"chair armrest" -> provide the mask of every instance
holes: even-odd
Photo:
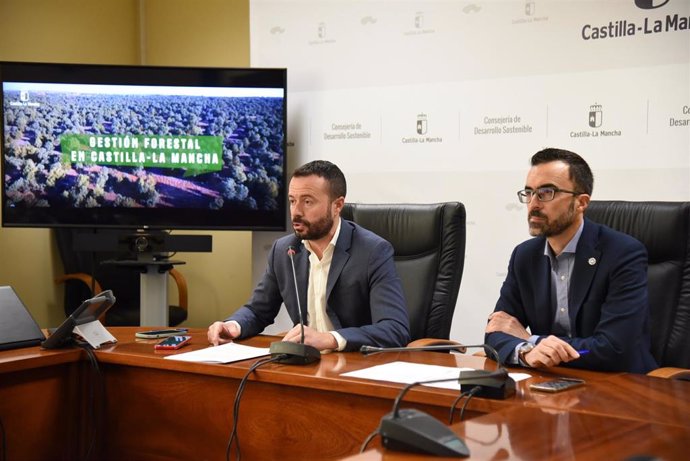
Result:
[[[169,270],[169,275],[173,278],[177,286],[178,294],[178,303],[179,307],[185,310],[188,310],[188,292],[187,283],[185,278],[181,272],[174,268]]]
[[[462,343],[452,340],[448,339],[432,338],[422,338],[413,341],[408,344],[407,347],[423,347],[430,346],[441,345],[462,346]]]
[[[663,367],[650,371],[647,376],[657,377],[671,379],[690,380],[690,369],[670,367]]]
[[[59,284],[64,283],[69,280],[77,280],[82,282],[91,290],[92,286],[94,287],[95,293],[100,293],[103,291],[98,281],[93,279],[91,275],[84,273],[73,273],[69,274],[65,274],[54,278],[55,284]]]
[[[411,342],[406,346],[411,348],[416,347],[421,347],[441,345],[460,346],[463,344],[457,341],[448,339],[432,338],[422,338]],[[474,353],[473,356],[486,357],[486,353],[482,350]]]
[[[91,275],[84,273],[71,273],[55,277],[54,282],[58,284],[64,283],[70,280],[75,280],[83,282],[87,286],[89,290],[93,289],[92,295],[100,293],[103,291],[98,281],[94,279]],[[103,313],[98,320],[105,324],[105,313]]]

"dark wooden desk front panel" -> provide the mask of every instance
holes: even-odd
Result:
[[[142,328],[111,328],[120,341],[96,352],[103,373],[106,396],[103,441],[98,459],[173,460],[223,460],[232,422],[232,408],[237,385],[254,360],[224,365],[200,364],[166,360],[152,348],[156,340],[136,340],[133,333]],[[355,454],[367,435],[376,427],[403,386],[398,384],[340,377],[341,373],[397,360],[449,366],[493,369],[495,364],[483,358],[457,354],[407,352],[366,356],[355,353],[325,354],[319,363],[303,366],[271,364],[259,369],[247,385],[240,410],[239,430],[243,459],[317,459],[340,458]],[[512,447],[515,441],[536,436],[523,432],[524,419],[535,418],[532,423],[549,425],[550,414],[568,414],[571,438],[595,437],[604,444],[623,439],[630,448],[685,443],[690,421],[690,384],[642,376],[556,369],[534,372],[534,378],[519,383],[516,397],[502,401],[473,398],[469,406],[469,420],[458,427],[472,437],[476,428],[504,426],[506,445],[477,445],[477,453],[488,458]],[[89,435],[84,410],[85,388],[97,386],[81,350],[47,351],[31,348],[0,353],[0,413],[8,434],[8,459],[76,459],[84,454]],[[445,421],[447,412],[457,393],[449,390],[420,387],[408,393],[404,405],[422,409]],[[586,387],[555,395],[530,393],[528,383],[552,378],[555,374],[583,376],[587,381]],[[178,353],[206,347],[206,332],[193,330],[193,343]],[[515,447],[539,458],[542,445]],[[257,337],[246,344],[265,347],[275,338]],[[577,444],[577,451],[597,457],[595,446]],[[592,425],[605,427],[606,431],[587,432]],[[31,435],[37,427],[40,439]],[[383,453],[385,458],[400,454]]]
[[[479,357],[455,354],[407,352],[366,356],[355,353],[324,354],[320,363],[304,366],[271,364],[257,371],[256,379],[247,384],[240,412],[239,434],[244,459],[326,459],[356,452],[365,438],[377,425],[381,417],[388,412],[402,385],[340,377],[342,373],[396,360],[451,366],[493,369],[494,364]],[[159,359],[152,351],[153,341],[131,341],[132,331],[121,330],[121,343],[99,353],[99,360],[106,367],[109,387],[115,386],[117,394],[109,394],[111,413],[121,420],[121,432],[112,435],[107,443],[108,451],[123,457],[137,453],[138,459],[162,459],[155,456],[196,455],[196,459],[215,459],[219,451],[223,454],[232,421],[231,408],[238,382],[253,361],[224,365],[192,364]],[[690,428],[690,383],[676,382],[644,376],[562,369],[532,371],[534,378],[518,383],[517,396],[503,401],[472,399],[469,408],[471,418],[486,413],[499,415],[510,409],[540,408],[550,412],[573,413],[596,423],[599,418],[616,417],[637,431],[658,430],[657,424]],[[458,393],[420,386],[407,395],[404,404],[422,409],[445,421],[448,409]],[[588,382],[584,388],[553,395],[530,392],[528,384],[562,375],[584,377]],[[170,432],[156,425],[156,415],[137,410],[154,406],[161,418],[175,426]],[[185,350],[206,347],[205,331],[196,331],[193,345]],[[163,453],[132,451],[145,446],[166,446],[175,448]],[[247,341],[251,345],[266,346],[276,338],[260,337]],[[128,440],[132,432],[140,434],[137,444]],[[168,390],[165,382],[179,381]]]
[[[166,353],[154,353],[152,340],[132,340],[134,331],[118,330],[119,343],[96,353],[106,380],[108,400],[105,425],[108,429],[104,444],[104,459],[135,459],[142,460],[183,459],[213,460],[223,459],[232,424],[232,408],[239,381],[254,360],[224,365],[200,364],[161,360]],[[405,354],[395,357],[386,356],[364,357],[357,353],[323,355],[320,363],[304,366],[270,364],[257,370],[245,389],[240,409],[239,432],[243,460],[284,459],[337,459],[357,452],[365,439],[377,426],[382,416],[388,412],[403,385],[342,378],[341,373],[401,358],[457,366],[457,358],[450,354]],[[416,401],[418,407],[440,418],[445,418],[456,393],[448,390],[421,388],[410,393],[410,401]],[[180,352],[206,347],[205,332],[194,331],[193,343]],[[494,410],[507,404],[480,401],[473,413]],[[266,346],[277,338],[261,337],[248,341],[251,345]],[[484,366],[484,358],[469,358],[478,367]]]
[[[83,419],[85,397],[82,393],[85,389],[80,358],[82,352],[78,350],[50,352],[35,347],[0,352],[0,418],[3,424],[7,443],[6,450],[7,460],[62,460],[69,461],[78,459],[82,443],[85,439],[80,423]]]
[[[108,387],[108,416],[106,420],[107,434],[104,459],[129,459],[148,460],[161,459],[223,460],[232,422],[232,409],[238,381],[214,376],[191,374],[182,376],[178,373],[162,370],[131,367],[107,366],[106,370]],[[276,459],[291,460],[338,458],[356,452],[368,433],[374,430],[382,414],[390,410],[391,401],[387,399],[350,395],[320,390],[307,390],[297,387],[252,381],[248,383],[241,401],[239,432],[243,459],[250,460]]]

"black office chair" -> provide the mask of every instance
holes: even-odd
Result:
[[[586,212],[587,218],[633,236],[644,244],[649,255],[648,281],[652,354],[662,368],[649,373],[650,375],[690,379],[690,336],[690,202],[635,202],[613,201],[592,201]]]
[[[433,338],[436,345],[442,340],[448,340],[464,266],[466,230],[466,217],[464,205],[458,202],[433,204],[368,204],[346,203],[341,213],[344,219],[353,221],[374,232],[389,241],[393,247],[396,267],[401,279],[408,306],[411,339]]]
[[[86,299],[105,289],[112,290],[116,298],[116,303],[107,313],[103,323],[110,326],[133,326],[140,325],[140,272],[132,268],[106,264],[102,261],[121,259],[136,259],[135,253],[75,251],[73,245],[74,239],[79,237],[85,230],[70,228],[55,228],[54,233],[59,254],[63,264],[64,274],[55,278],[55,283],[65,283],[64,304],[65,312],[67,316]],[[178,293],[178,304],[169,306],[169,326],[176,326],[187,319],[188,302],[187,285],[184,276],[174,268],[168,272],[175,281]],[[119,232],[114,230],[100,229],[97,232],[107,238],[107,234]]]

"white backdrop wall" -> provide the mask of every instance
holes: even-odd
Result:
[[[518,203],[515,192],[523,187],[531,154],[546,146],[563,147],[582,154],[596,173],[593,199],[650,200],[690,200],[690,0],[511,1],[373,1],[331,0],[309,1],[250,0],[251,56],[252,66],[288,68],[288,169],[317,158],[329,159],[342,168],[348,180],[348,201],[375,203],[461,201],[467,208],[467,247],[465,269],[450,337],[469,343],[481,342],[486,316],[493,310],[513,246],[528,238],[525,207]],[[266,253],[276,234],[254,233],[254,279],[265,269]],[[284,314],[271,332],[287,328]]]

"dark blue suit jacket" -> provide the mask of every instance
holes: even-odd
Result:
[[[647,255],[645,247],[637,240],[627,235],[585,219],[584,227],[577,247],[569,294],[569,310],[572,338],[561,337],[577,350],[591,351],[565,366],[605,371],[622,371],[645,373],[658,366],[650,353],[649,316],[647,285]],[[512,254],[506,279],[502,287],[495,311],[503,311],[515,317],[535,335],[550,336],[555,314],[552,303],[549,259],[544,255],[545,237],[539,237],[528,240],[517,246]],[[505,362],[522,340],[504,333],[497,332],[486,335],[485,341],[498,350],[501,361]]]
[[[392,246],[386,240],[350,221],[341,220],[341,227],[327,281],[327,313],[336,330],[347,342],[346,350],[358,350],[361,345],[388,347],[405,346],[410,340],[407,310],[400,280],[394,265]],[[288,247],[293,246],[296,251],[294,259],[303,317],[307,322],[307,302],[309,267],[309,253],[296,235],[289,235],[276,240],[268,256],[268,267],[261,281],[255,289],[249,302],[226,320],[236,320],[241,326],[242,338],[254,336],[273,322],[283,302],[295,326],[299,323],[299,318],[295,290],[290,260],[287,254]]]

